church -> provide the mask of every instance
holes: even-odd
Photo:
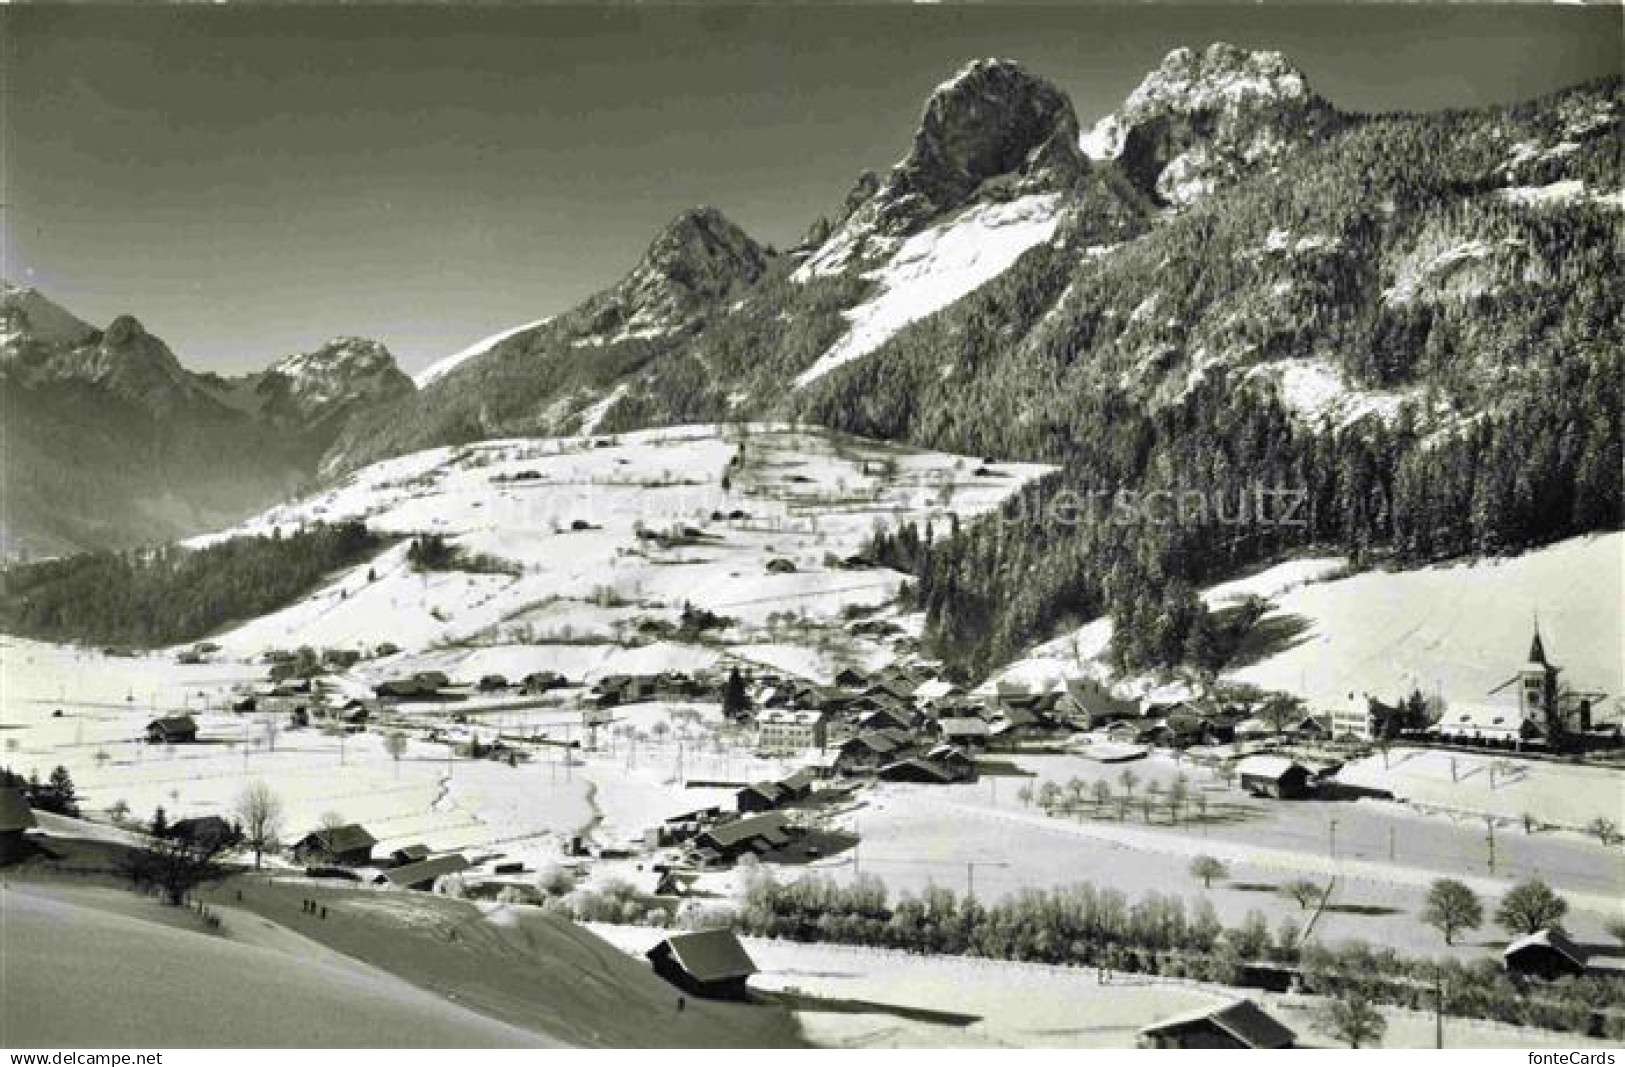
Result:
[[[1443,740],[1470,743],[1486,743],[1521,747],[1525,744],[1553,745],[1572,732],[1583,734],[1590,730],[1593,703],[1601,694],[1579,693],[1560,688],[1559,677],[1562,669],[1549,661],[1537,624],[1525,661],[1516,673],[1489,691],[1487,700],[1480,702],[1452,702],[1436,724]]]

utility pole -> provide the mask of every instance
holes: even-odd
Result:
[[[1495,835],[1493,817],[1486,816],[1487,841],[1488,851],[1487,857],[1489,873],[1494,874],[1496,870]]]
[[[1329,837],[1329,856],[1335,860],[1337,856],[1336,843],[1336,830],[1338,822],[1335,818],[1328,821]]]
[[[1435,1049],[1443,1049],[1443,984],[1442,973],[1436,969],[1434,986],[1435,1002]]]
[[[1395,838],[1395,828],[1391,826],[1388,829],[1388,852],[1390,861],[1394,861],[1396,857]]]

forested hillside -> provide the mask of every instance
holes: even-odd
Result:
[[[1548,160],[1512,165],[1515,144],[1550,143],[1591,115],[1617,115],[1618,84],[1500,113],[1374,119],[1267,177],[1212,198],[1110,256],[1069,264],[1058,249],[1037,249],[1003,277],[796,398],[796,414],[843,429],[937,447],[1060,462],[1065,471],[1007,508],[1006,521],[983,523],[926,552],[880,545],[919,574],[919,594],[941,648],[979,671],[1067,621],[1110,610],[1122,631],[1128,665],[1202,661],[1213,634],[1194,603],[1193,585],[1312,542],[1406,563],[1468,553],[1512,551],[1620,522],[1621,315],[1618,204],[1580,197],[1529,205],[1504,191],[1567,182],[1601,190],[1619,187],[1617,119]],[[1097,508],[1078,521],[1056,521],[1071,497],[1121,489],[1194,491],[1208,507],[1170,521],[1121,521],[1122,512]],[[1334,375],[1334,402],[1318,410],[1261,371],[1308,361]],[[1304,493],[1305,504],[1290,523],[1233,519],[1256,488]],[[1469,251],[1429,271],[1425,265],[1461,248]]]
[[[336,569],[359,562],[378,551],[385,543],[358,521],[308,527],[285,537],[237,537],[195,549],[168,547],[142,551],[94,553],[32,564],[17,564],[0,571],[0,627],[7,633],[53,640],[78,640],[140,646],[160,646],[202,638],[229,622],[262,615],[292,602]]]

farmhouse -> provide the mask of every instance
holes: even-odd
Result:
[[[26,832],[36,827],[36,821],[30,805],[19,790],[7,787],[0,789],[0,864],[15,862],[27,853],[25,838]]]
[[[344,866],[362,866],[371,862],[371,850],[377,840],[359,824],[350,824],[342,826],[323,828],[311,832],[294,844],[291,850],[295,860],[304,863],[316,862]]]
[[[1509,972],[1547,980],[1568,976],[1577,976],[1586,972],[1588,961],[1587,953],[1560,931],[1548,928],[1519,938],[1509,944],[1503,953],[1503,964]]]
[[[398,867],[428,859],[431,853],[429,848],[422,844],[411,844],[394,849],[390,854],[390,862]]]
[[[918,757],[910,757],[881,767],[877,775],[881,780],[940,785],[951,784],[957,780],[957,776],[947,767],[939,763]]]
[[[737,791],[735,796],[737,812],[748,813],[768,811],[778,806],[786,797],[786,792],[779,783],[767,781],[752,784]]]
[[[811,749],[822,749],[827,741],[826,716],[819,710],[767,710],[757,716],[758,736],[758,748],[765,752],[774,753],[796,752]]]
[[[433,686],[429,686],[415,678],[403,678],[383,681],[374,687],[374,693],[377,698],[383,700],[405,700],[416,699],[432,696],[435,691]]]
[[[1348,737],[1364,741],[1375,740],[1377,725],[1375,710],[1378,704],[1368,693],[1349,692],[1342,706],[1333,706],[1330,712],[1332,736],[1339,739]]]
[[[803,769],[781,780],[759,782],[740,789],[736,794],[736,808],[741,813],[766,811],[794,801],[804,799],[810,795],[815,775],[811,770]]]
[[[915,718],[901,709],[889,706],[876,708],[863,713],[857,720],[857,725],[860,731],[868,731],[889,729],[904,730],[912,728]]]
[[[386,870],[374,879],[375,884],[386,884],[396,888],[414,890],[430,890],[440,877],[460,873],[469,869],[471,865],[462,854],[450,854],[422,860]]]
[[[991,735],[991,727],[984,719],[967,717],[943,718],[937,720],[936,726],[938,734],[944,742],[960,745],[980,747],[987,744]]]
[[[781,812],[768,812],[714,825],[695,835],[692,848],[695,858],[703,864],[713,865],[731,861],[745,854],[766,855],[789,843],[793,830],[787,824],[787,817]]]
[[[645,954],[662,978],[695,996],[717,999],[746,999],[748,978],[759,970],[731,930],[713,929],[670,935]]]
[[[210,815],[179,820],[170,825],[168,835],[171,839],[183,841],[202,847],[219,847],[230,843],[237,835],[236,830],[227,820],[217,815]]]
[[[1236,770],[1242,789],[1256,796],[1278,798],[1301,798],[1309,795],[1309,771],[1304,766],[1284,757],[1264,755],[1248,756],[1237,763]]]
[[[149,743],[158,744],[169,744],[192,743],[196,741],[198,728],[191,715],[184,715],[162,717],[149,722],[146,727],[146,736]]]
[[[857,735],[843,742],[838,751],[835,766],[840,773],[849,774],[873,770],[908,746],[895,734],[888,731],[869,731]]]
[[[1138,716],[1141,709],[1138,699],[1118,697],[1106,686],[1090,678],[1079,678],[1068,681],[1065,696],[1059,706],[1061,710],[1079,724],[1090,728],[1100,726],[1112,721]]]
[[[529,673],[522,681],[522,688],[524,692],[532,694],[546,692],[554,689],[567,687],[569,683],[565,677],[557,672],[548,670]]]
[[[1206,1008],[1172,1017],[1142,1028],[1138,1033],[1138,1047],[1152,1049],[1283,1049],[1292,1047],[1297,1035],[1249,999],[1242,999],[1218,1008]]]

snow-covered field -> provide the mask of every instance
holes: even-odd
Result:
[[[368,648],[387,641],[411,652],[458,642],[522,644],[613,629],[613,618],[582,624],[577,615],[591,605],[673,616],[685,601],[760,628],[773,616],[830,620],[848,605],[880,606],[892,600],[903,576],[882,569],[836,570],[829,561],[856,553],[880,522],[982,513],[1047,468],[1011,463],[979,476],[974,458],[915,451],[784,426],[698,427],[645,431],[611,438],[517,439],[430,450],[369,466],[332,489],[270,511],[222,535],[292,530],[306,522],[359,518],[381,533],[439,533],[458,549],[494,562],[484,569],[417,572],[408,565],[404,543],[339,576],[308,598],[219,637],[229,654],[296,646]],[[772,560],[788,561],[777,574],[767,569]]]
[[[790,995],[802,1003],[796,1015],[808,1040],[821,1047],[846,1048],[1133,1048],[1138,1028],[1186,1011],[1219,1006],[1246,995],[1260,1002],[1296,1032],[1302,1045],[1337,1048],[1337,1042],[1310,1021],[1315,998],[1270,995],[1182,980],[1112,974],[1103,985],[1094,970],[961,957],[925,957],[885,950],[744,938],[744,945],[761,972],[751,981],[754,988]],[[1583,1037],[1503,1026],[1474,1020],[1448,1019],[1444,1027],[1447,1047],[1518,1048],[1604,1047]],[[1432,1015],[1388,1009],[1389,1028],[1382,1045],[1387,1048],[1430,1048],[1434,1037]],[[662,932],[640,927],[591,924],[592,931],[634,956],[657,942]],[[818,1000],[840,1004],[820,1011]]]
[[[1183,897],[1188,908],[1206,899],[1225,923],[1238,924],[1254,909],[1268,916],[1272,926],[1288,916],[1302,926],[1310,916],[1272,890],[1300,877],[1333,884],[1333,908],[1319,917],[1311,934],[1325,943],[1359,939],[1416,954],[1482,956],[1499,932],[1492,926],[1449,949],[1419,918],[1426,889],[1436,877],[1453,877],[1469,882],[1487,900],[1496,901],[1516,880],[1538,875],[1558,886],[1574,907],[1569,926],[1579,937],[1603,940],[1606,923],[1619,917],[1617,888],[1625,882],[1625,857],[1577,835],[1525,832],[1508,826],[1497,832],[1496,869],[1489,872],[1483,820],[1428,817],[1392,803],[1288,803],[1254,800],[1190,763],[1179,766],[1163,754],[1124,765],[1103,764],[1070,755],[999,755],[1026,772],[941,788],[885,784],[868,789],[841,822],[861,835],[860,850],[815,864],[813,868],[843,881],[860,873],[878,875],[895,894],[938,884],[991,901],[1029,889],[1087,882],[1122,892],[1130,902],[1154,893]],[[1183,772],[1195,794],[1207,797],[1214,819],[1204,823],[1186,818],[1177,826],[1160,809],[1148,825],[1136,799],[1123,819],[1091,816],[1093,805],[1086,802],[1082,816],[1051,817],[1019,794],[1023,784],[1107,781],[1119,796],[1124,768],[1135,774],[1137,799],[1154,783],[1164,790]],[[1200,855],[1214,856],[1229,866],[1229,876],[1207,888],[1187,873],[1190,861]]]

